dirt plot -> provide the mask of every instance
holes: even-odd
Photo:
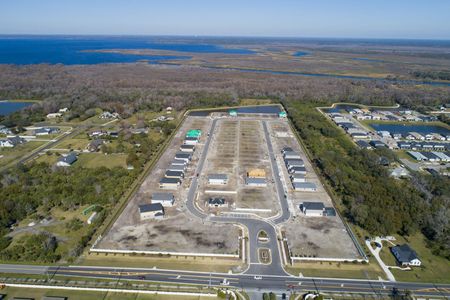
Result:
[[[221,119],[217,122],[215,131],[213,134],[205,166],[200,179],[200,195],[198,199],[199,206],[209,211],[205,206],[206,201],[209,197],[218,196],[225,196],[230,205],[227,209],[239,209],[256,210],[256,213],[266,216],[275,214],[279,209],[278,199],[276,197],[271,168],[268,155],[267,142],[264,137],[264,133],[261,118],[240,118],[239,119],[233,118],[227,118]],[[245,179],[247,172],[252,169],[264,169],[266,173],[267,187],[249,187],[245,185]],[[209,185],[207,181],[207,175],[215,173],[220,173],[228,175],[228,183],[225,185]]]
[[[172,216],[161,221],[146,221],[131,225],[122,227],[117,229],[113,236],[110,234],[103,239],[101,248],[123,249],[132,250],[159,251],[197,253],[232,254],[236,254],[239,246],[239,228],[236,226],[224,224],[213,225],[208,223],[204,224],[196,218],[190,218],[185,214],[181,212],[174,212]]]
[[[239,232],[236,226],[225,224],[218,224],[202,223],[190,215],[185,206],[186,196],[198,162],[199,156],[202,152],[207,133],[211,125],[211,119],[202,117],[187,117],[179,130],[171,141],[169,145],[140,187],[138,191],[129,202],[112,227],[97,245],[98,248],[125,250],[166,251],[175,252],[210,253],[221,253],[226,254],[237,253]],[[191,129],[201,129],[203,134],[196,148],[193,158],[188,167],[182,185],[175,190],[164,190],[159,188],[159,180],[163,177],[167,167],[173,159],[184,139],[185,133]],[[151,202],[151,195],[155,192],[169,192],[175,194],[175,206],[165,209],[165,218],[161,220],[149,220],[141,221],[138,211],[138,205]]]
[[[276,157],[288,196],[289,201],[293,204],[294,210],[293,218],[282,226],[283,229],[286,233],[290,250],[294,256],[304,256],[328,258],[344,258],[353,259],[359,257],[358,252],[349,235],[346,230],[342,221],[338,216],[330,217],[306,217],[299,209],[299,204],[305,201],[323,202],[326,207],[333,207],[332,200],[322,185],[318,177],[286,120],[274,120],[269,122],[269,130]],[[288,146],[299,153],[304,162],[307,172],[306,177],[306,181],[315,183],[317,187],[317,192],[299,192],[293,190],[281,153],[282,148]]]

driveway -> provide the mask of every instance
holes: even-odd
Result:
[[[390,270],[385,264],[380,257],[379,254],[383,246],[382,244],[382,240],[378,237],[377,236],[374,240],[366,240],[365,242],[368,248],[372,254],[374,256],[385,273],[389,281],[395,282],[396,281],[394,276]],[[377,243],[382,246],[381,247],[377,247],[374,249],[371,244],[372,241],[373,241]]]

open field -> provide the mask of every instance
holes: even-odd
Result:
[[[90,168],[105,167],[109,168],[120,167],[127,168],[126,160],[127,156],[126,154],[113,154],[91,153],[83,153],[78,156],[78,161],[75,163],[84,167]]]
[[[293,217],[286,223],[282,227],[286,234],[288,241],[289,248],[293,256],[299,256],[329,258],[344,258],[350,260],[359,258],[358,252],[346,230],[342,221],[338,216],[330,217],[306,217],[299,209],[299,205],[304,201],[313,201],[322,202],[327,207],[332,207],[333,205],[330,197],[322,185],[310,162],[298,142],[289,125],[286,121],[278,120],[269,122],[270,135],[274,145],[274,149],[276,157],[289,199],[295,208]],[[307,173],[305,177],[307,182],[311,182],[315,183],[317,187],[317,191],[313,192],[301,192],[293,190],[282,156],[281,151],[284,147],[289,147],[298,152],[303,159]]]
[[[6,295],[6,300],[13,299],[15,297],[39,299],[44,296],[52,296],[67,297],[68,300],[96,300],[100,299],[107,300],[113,300],[117,299],[126,300],[172,300],[170,299],[179,300],[192,300],[215,299],[217,298],[213,297],[187,296],[163,295],[151,295],[131,293],[98,292],[90,291],[56,290],[58,289],[36,289],[12,287],[7,287],[1,290],[0,289],[0,294]]]
[[[201,129],[203,133],[207,132],[211,124],[211,120],[206,118],[188,117],[174,137],[166,151],[162,155],[153,169],[144,181],[138,191],[129,202],[122,213],[109,231],[97,246],[97,248],[102,248],[122,250],[136,250],[162,252],[160,251],[192,253],[227,254],[237,254],[239,246],[238,238],[241,230],[235,226],[227,224],[203,224],[188,213],[184,203],[190,183],[190,178],[195,175],[194,172],[199,155],[202,151],[204,140],[197,144],[194,156],[188,167],[183,184],[175,190],[170,190],[175,196],[175,205],[165,209],[165,218],[161,220],[147,220],[141,221],[138,210],[138,205],[145,203],[150,203],[152,193],[166,191],[159,188],[159,180],[163,177],[167,166],[173,159],[184,139],[184,136],[189,129]]]
[[[171,257],[154,255],[153,256],[143,255],[108,254],[98,253],[90,253],[82,258],[81,264],[89,266],[109,266],[113,265],[119,267],[130,267],[141,268],[145,267],[150,268],[156,267],[160,269],[166,269],[187,270],[205,272],[211,272],[226,273],[231,270],[241,271],[245,268],[240,262],[235,259],[231,259],[214,257],[205,257],[179,256],[172,255]]]
[[[372,262],[368,264],[352,263],[323,262],[322,262],[303,262],[299,263],[296,263],[292,266],[287,267],[286,270],[297,277],[300,272],[303,276],[310,277],[347,278],[369,279],[376,280],[386,277],[376,262]]]

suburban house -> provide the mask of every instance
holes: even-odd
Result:
[[[247,177],[245,181],[247,186],[256,187],[263,187],[267,186],[266,180],[263,178],[261,178]]]
[[[264,178],[266,177],[266,173],[264,169],[253,169],[248,171],[247,176],[250,178]]]
[[[105,142],[105,140],[101,139],[95,139],[88,144],[87,149],[90,152],[97,152],[100,148]]]
[[[177,152],[175,156],[175,159],[179,160],[183,160],[187,162],[189,162],[191,160],[192,156],[191,154],[183,152]]]
[[[34,135],[37,136],[53,134],[57,133],[61,130],[59,128],[53,127],[42,127],[44,128],[39,128],[35,130],[34,131]]]
[[[283,147],[283,149],[281,151],[282,155],[283,154],[287,152],[293,152],[293,149],[289,147]]]
[[[167,170],[165,174],[165,177],[168,178],[176,178],[180,179],[184,178],[184,172],[182,171],[175,171]]]
[[[299,207],[301,212],[302,212],[307,216],[324,216],[325,208],[324,204],[321,202],[302,202]]]
[[[186,166],[184,165],[178,165],[172,164],[167,167],[167,170],[174,171],[182,171],[184,172],[186,168]]]
[[[26,142],[26,140],[18,136],[13,136],[15,137],[12,137],[0,139],[0,147],[7,147],[9,148],[14,147],[20,144],[22,144]]]
[[[62,167],[66,167],[70,166],[75,162],[77,161],[77,157],[75,153],[73,152],[72,152],[68,154],[67,155],[62,157],[57,161],[56,165]]]
[[[177,189],[180,184],[181,184],[181,180],[178,178],[167,178],[165,177],[160,180],[159,185],[161,189]]]
[[[120,118],[120,115],[117,113],[116,112],[112,113],[105,111],[107,112],[103,112],[99,117],[101,119],[116,119]]]
[[[175,199],[173,193],[153,193],[151,197],[151,203],[153,204],[158,203],[165,207],[170,207],[174,205]]]
[[[294,167],[304,167],[304,161],[301,159],[287,159],[286,158],[285,163],[288,169]]]
[[[184,144],[180,146],[180,151],[185,152],[191,153],[195,151],[195,146],[193,145],[188,145]]]
[[[152,219],[160,219],[164,218],[164,208],[161,203],[153,203],[151,204],[147,204],[139,205],[139,210],[140,218],[141,220]]]
[[[306,168],[304,167],[293,167],[289,169],[289,173],[292,174],[301,174],[305,175],[306,173]]]
[[[222,207],[226,206],[226,200],[223,198],[217,197],[213,197],[215,198],[210,198],[208,201],[208,206],[211,207]]]
[[[293,182],[293,184],[292,184],[295,191],[312,192],[317,191],[317,188],[315,184],[311,182]]]
[[[171,163],[172,165],[176,165],[185,166],[187,165],[187,162],[184,160],[174,159]]]
[[[379,148],[386,147],[386,144],[378,140],[373,140],[369,142],[371,146],[372,145],[375,148]]]
[[[293,151],[287,151],[283,153],[284,160],[285,159],[301,159],[300,155],[297,152]]]
[[[209,174],[208,177],[208,184],[215,185],[226,185],[228,181],[228,176],[225,174]]]
[[[292,183],[306,182],[306,180],[305,175],[301,174],[293,174],[290,176]]]
[[[391,248],[391,251],[396,258],[399,263],[403,266],[420,266],[421,262],[418,257],[415,251],[407,244],[402,244],[404,245],[396,246]]]
[[[198,142],[198,138],[194,137],[186,137],[184,141],[184,144],[189,145],[196,145]]]
[[[52,119],[62,117],[63,114],[61,113],[50,113],[46,115],[47,118]]]

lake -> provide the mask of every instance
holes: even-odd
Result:
[[[298,51],[294,53],[293,56],[298,57],[300,57],[305,56],[310,54],[309,52],[299,51]]]
[[[368,124],[377,131],[388,131],[394,133],[406,134],[409,132],[417,132],[424,135],[431,133],[437,133],[445,136],[450,134],[450,130],[444,127],[435,125],[431,125],[403,124],[389,124],[371,123],[369,122]]]
[[[111,49],[163,50],[176,51],[182,53],[215,53],[238,54],[250,54],[255,53],[251,50],[236,48],[226,48],[215,44],[193,43],[180,43],[160,42],[156,38],[148,37],[102,37],[68,36],[0,36],[0,64],[15,64],[19,65],[47,63],[50,64],[63,64],[67,65],[82,64],[117,63],[130,63],[145,60],[152,62],[157,62],[167,60],[171,60],[190,59],[190,56],[178,55],[140,55],[113,53],[108,53],[90,52],[88,51]]]
[[[0,115],[8,115],[14,112],[31,105],[34,103],[30,102],[16,102],[4,101],[0,101]]]
[[[188,114],[191,116],[207,116],[211,113],[216,112],[227,112],[230,110],[236,110],[239,115],[239,113],[252,114],[273,114],[278,115],[278,113],[282,111],[279,105],[264,105],[262,106],[249,106],[233,108],[223,109],[215,109],[200,111],[193,111]]]

